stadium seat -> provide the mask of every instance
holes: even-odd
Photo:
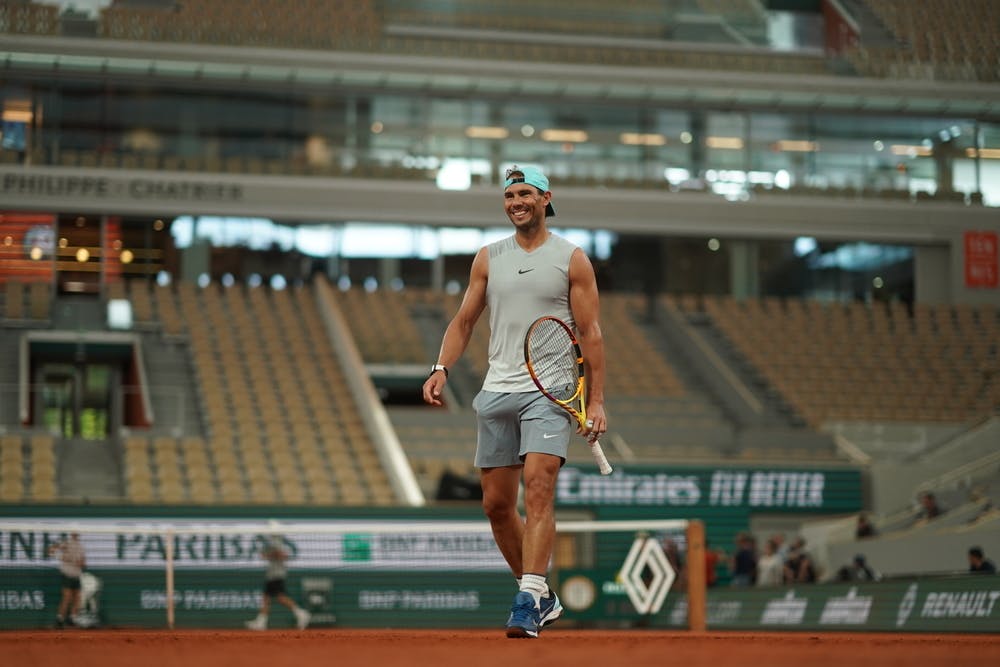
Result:
[[[5,284],[5,310],[4,315],[6,319],[19,320],[25,318],[24,301],[24,284],[15,280],[7,280]]]

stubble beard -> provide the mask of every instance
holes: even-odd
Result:
[[[544,220],[544,213],[540,216],[537,211],[532,211],[530,216],[522,222],[518,221],[508,213],[508,218],[514,226],[516,231],[522,233],[530,233],[536,231],[541,227],[541,221]]]

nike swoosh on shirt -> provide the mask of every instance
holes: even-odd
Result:
[[[560,436],[558,435],[560,434],[543,434],[543,438],[546,439],[547,439]]]
[[[520,269],[518,270],[518,274],[523,274],[534,270],[534,268],[530,268],[528,269]]]

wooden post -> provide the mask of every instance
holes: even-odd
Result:
[[[168,629],[173,629],[175,621],[174,594],[175,588],[174,583],[174,535],[172,530],[167,530],[165,534],[166,543],[165,548],[166,561],[165,566],[166,581],[167,617],[167,625]]]
[[[695,632],[703,632],[707,629],[706,618],[706,592],[707,586],[706,575],[705,531],[703,522],[699,520],[690,520],[686,531],[687,545],[687,580],[688,622],[689,630]]]

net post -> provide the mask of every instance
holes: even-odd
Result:
[[[707,586],[706,577],[705,531],[702,520],[689,520],[686,529],[688,568],[687,566],[688,622],[689,630],[695,632],[703,632],[707,629],[706,620],[706,590]]]
[[[168,629],[173,629],[175,620],[174,597],[174,535],[172,530],[167,530],[165,533],[166,542],[165,547],[166,603],[167,623]]]

